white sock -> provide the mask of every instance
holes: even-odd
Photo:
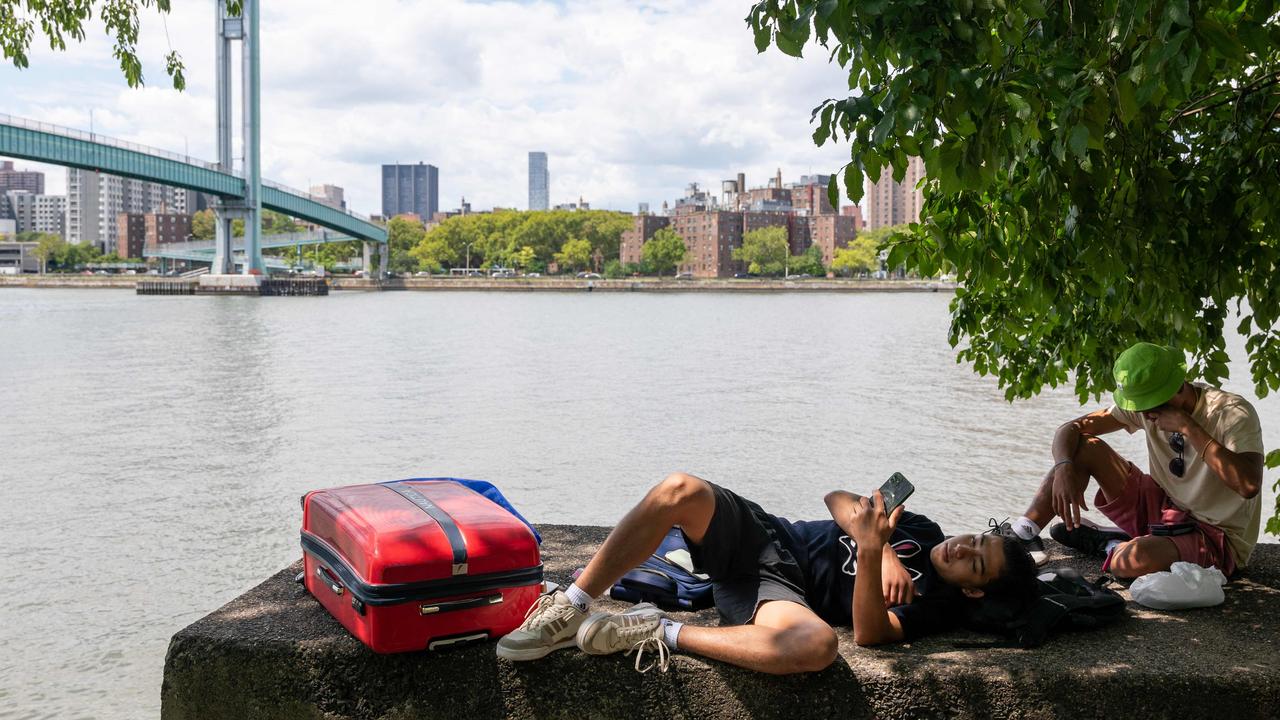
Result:
[[[1106,543],[1104,550],[1105,554],[1109,556],[1114,549],[1116,547],[1124,542],[1124,541],[1117,539],[1112,539]]]
[[[565,593],[569,601],[581,610],[585,611],[593,598],[579,587],[575,582],[566,589]]]
[[[677,641],[678,635],[684,624],[664,617],[661,621],[664,635],[664,642],[671,651],[677,650]]]
[[[1038,536],[1042,529],[1038,524],[1024,516],[1021,517],[1012,524],[1012,529],[1015,535],[1023,540],[1030,540]]]

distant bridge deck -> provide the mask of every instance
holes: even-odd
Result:
[[[228,198],[244,197],[245,179],[213,163],[100,135],[26,119],[0,114],[0,155],[94,171],[173,186]],[[348,235],[355,239],[383,243],[387,241],[386,229],[363,216],[327,205],[308,193],[264,180],[261,201],[264,208],[283,213]]]

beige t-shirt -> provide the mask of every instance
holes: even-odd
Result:
[[[1177,456],[1168,442],[1172,434],[1160,430],[1142,414],[1121,409],[1113,405],[1109,411],[1131,434],[1142,428],[1146,433],[1151,476],[1165,491],[1177,506],[1188,511],[1197,519],[1221,528],[1226,534],[1237,564],[1241,568],[1246,566],[1259,536],[1261,509],[1261,494],[1247,500],[1227,486],[1199,455],[1188,440],[1184,451],[1185,473],[1180,479],[1169,472],[1169,462]],[[1224,447],[1235,453],[1264,453],[1259,415],[1252,405],[1241,396],[1196,382],[1201,394],[1192,414],[1193,420]]]

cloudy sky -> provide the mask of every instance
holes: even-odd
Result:
[[[527,151],[548,152],[553,204],[584,198],[594,206],[633,211],[640,201],[657,206],[680,195],[690,181],[712,188],[741,170],[751,186],[761,185],[780,167],[785,180],[836,170],[848,159],[846,146],[813,147],[809,111],[824,98],[843,95],[844,75],[818,51],[803,59],[755,52],[745,18],[748,0],[589,0],[512,2],[381,0],[341,3],[330,0],[274,0],[263,4],[262,95],[264,177],[296,187],[327,183],[343,186],[351,209],[367,213],[380,211],[380,163],[425,161],[440,168],[442,208],[454,208],[464,195],[475,209],[527,205]],[[148,87],[128,89],[99,25],[91,28],[83,44],[55,54],[38,35],[29,70],[0,66],[1,112],[88,130],[112,136],[210,159],[215,155],[213,0],[181,0],[166,21],[149,14],[143,23],[141,48]],[[187,91],[172,91],[163,70],[163,54],[171,47],[181,52],[187,66]],[[66,171],[45,166],[49,192],[63,192]]]

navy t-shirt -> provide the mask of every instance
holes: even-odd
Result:
[[[792,522],[775,516],[774,521],[780,540],[802,567],[806,580],[806,603],[825,621],[834,625],[851,625],[853,589],[857,571],[857,547],[855,541],[841,530],[834,520]],[[948,629],[960,622],[963,595],[955,588],[943,582],[929,559],[930,550],[946,539],[939,526],[924,516],[904,510],[889,542],[912,577],[917,597],[909,604],[888,609],[899,617],[906,641]]]

